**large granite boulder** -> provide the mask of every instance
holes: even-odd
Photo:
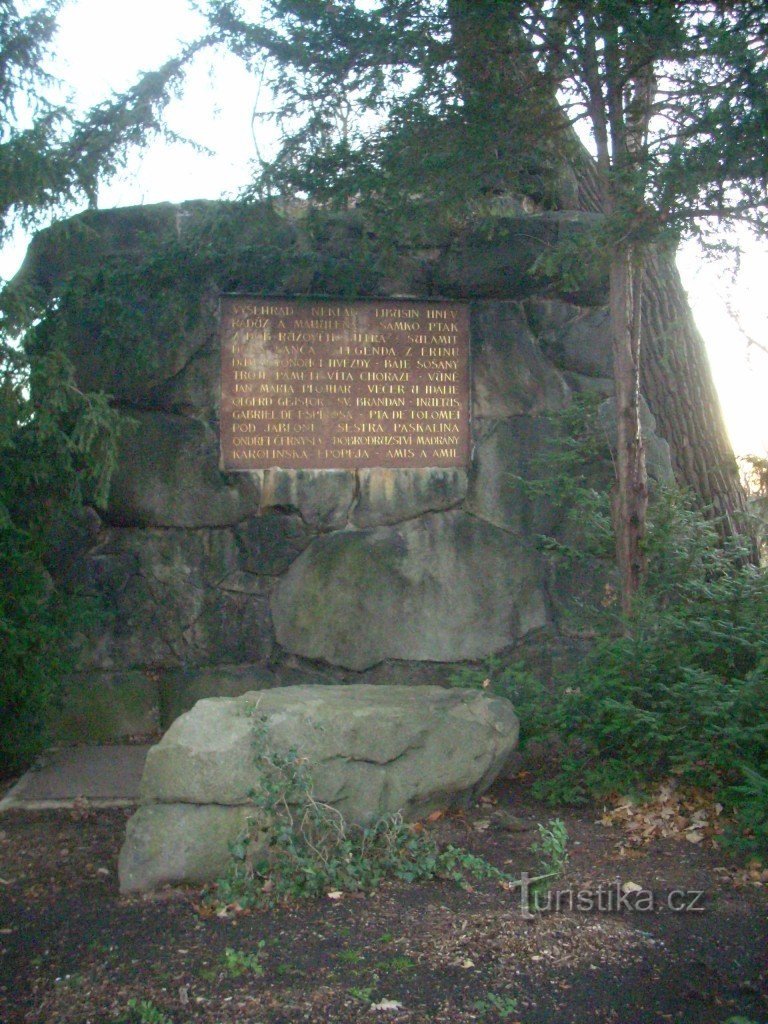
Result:
[[[543,354],[538,340],[531,329],[529,308],[519,302],[490,301],[477,305],[473,312],[471,331],[472,341],[473,413],[475,417],[500,419],[523,414],[532,415],[556,411],[566,407],[570,400],[570,391],[561,373]]]
[[[310,685],[247,693],[240,697],[203,699],[173,724],[161,741],[149,751],[141,786],[142,805],[129,823],[118,867],[122,892],[146,890],[162,883],[216,879],[226,868],[228,846],[251,816],[258,832],[258,813],[251,796],[260,787],[260,754],[271,751],[284,754],[295,748],[311,765],[315,797],[337,809],[349,823],[364,824],[398,811],[410,820],[436,809],[465,802],[490,786],[517,745],[518,721],[510,702],[472,690],[415,687],[355,685],[337,686]]]
[[[447,662],[484,657],[546,623],[545,596],[538,580],[536,555],[521,538],[460,511],[427,515],[397,526],[339,532],[319,537],[303,552],[277,584],[270,603],[277,642],[289,652],[361,672],[386,659]]]
[[[295,511],[299,513],[306,524],[321,531],[344,528],[355,496],[356,482],[355,473],[342,470],[295,470],[269,469],[264,472],[261,505],[263,510],[278,509]]]
[[[613,378],[613,359],[609,315],[605,307],[593,308],[576,306],[557,299],[531,299],[526,305],[527,321],[540,346],[545,358],[562,370],[590,378]]]
[[[427,513],[446,509],[459,505],[466,496],[467,486],[467,470],[446,468],[414,469],[371,468],[358,470],[359,491],[352,517],[355,526],[364,527],[398,523]]]

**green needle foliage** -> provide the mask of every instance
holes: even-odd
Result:
[[[711,526],[674,494],[659,500],[648,542],[649,579],[630,618],[622,621],[620,630],[609,628],[599,636],[592,650],[551,713],[550,726],[562,736],[577,736],[576,749],[564,759],[559,778],[548,790],[573,799],[634,788],[672,773],[689,783],[717,790],[735,808],[743,802],[733,787],[750,777],[745,772],[766,774],[768,768],[768,642],[764,626],[768,612],[768,577],[764,571],[742,564],[718,544]]]
[[[0,618],[0,776],[25,766],[46,742],[45,723],[55,699],[76,661],[78,636],[99,612],[91,600],[58,586],[50,570],[55,570],[55,550],[60,539],[77,529],[86,495],[95,503],[104,502],[117,439],[117,418],[103,396],[83,394],[74,384],[66,359],[55,354],[40,363],[32,376],[15,376],[8,364],[0,393]]]
[[[117,420],[106,396],[81,390],[62,346],[51,344],[30,364],[24,336],[32,328],[42,336],[49,327],[57,300],[47,306],[25,288],[5,289],[0,297],[0,724],[0,775],[22,768],[44,743],[46,715],[76,659],[78,634],[96,611],[87,599],[67,591],[55,580],[56,541],[74,529],[85,500],[98,506],[105,503],[117,436]],[[142,76],[122,96],[113,96],[81,115],[62,102],[63,88],[44,70],[55,39],[56,19],[64,0],[33,6],[0,0],[0,243],[19,225],[28,228],[78,203],[94,204],[98,184],[118,170],[128,150],[163,130],[162,115],[195,48],[187,50],[159,70]]]
[[[163,124],[164,109],[179,89],[189,61],[210,40],[202,39],[159,68],[141,75],[124,94],[113,95],[83,113],[72,109],[66,102],[64,86],[45,70],[54,47],[58,16],[65,0],[53,0],[35,7],[10,0],[0,0],[0,241],[4,240],[17,223],[29,228],[79,202],[94,205],[99,184],[118,172],[131,148],[144,145],[156,135],[174,138]]]

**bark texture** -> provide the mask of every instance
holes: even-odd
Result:
[[[641,388],[656,419],[661,435],[669,442],[677,482],[692,492],[705,513],[720,519],[720,533],[727,538],[746,533],[746,499],[732,447],[728,436],[703,339],[695,324],[672,252],[657,248],[646,253],[642,297],[642,331]],[[587,152],[582,148],[575,169],[579,185],[578,205],[582,210],[600,212],[601,206],[597,171]]]
[[[617,419],[616,468],[618,485],[615,490],[614,511],[617,562],[621,576],[622,603],[625,613],[630,611],[632,599],[639,589],[645,573],[644,541],[648,494],[644,444],[640,422],[639,389],[640,328],[637,292],[642,280],[642,267],[633,257],[631,249],[617,246],[609,268],[610,315],[613,346],[614,383]]]

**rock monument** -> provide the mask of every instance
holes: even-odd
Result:
[[[36,237],[16,284],[59,301],[35,345],[63,347],[74,365],[78,385],[111,393],[125,424],[108,506],[86,509],[55,551],[51,568],[61,581],[99,595],[108,615],[88,639],[57,724],[61,739],[107,739],[164,729],[200,699],[297,684],[440,684],[457,665],[525,645],[551,657],[566,652],[581,628],[580,600],[597,600],[611,569],[607,564],[577,571],[550,565],[539,552],[538,535],[562,536],[561,511],[525,484],[554,439],[551,416],[585,391],[600,396],[607,435],[611,435],[611,350],[605,304],[606,284],[597,273],[577,292],[564,292],[533,271],[537,257],[555,242],[578,233],[591,215],[571,213],[510,214],[379,261],[364,226],[351,214],[314,221],[256,206],[188,202],[84,214]],[[221,459],[220,436],[225,420],[232,439],[232,407],[222,407],[222,336],[222,295],[293,301],[335,300],[340,311],[356,300],[412,309],[421,301],[466,311],[466,345],[472,382],[423,377],[424,386],[460,385],[466,434],[441,432],[433,460],[413,430],[398,443],[392,417],[364,422],[387,422],[386,446],[413,454],[385,465],[288,457],[250,463],[243,472]],[[671,480],[670,452],[647,414],[650,473],[655,479]],[[365,441],[352,445],[358,425],[337,420],[344,446],[325,438],[322,450],[368,451]],[[243,392],[227,391],[228,399],[259,395],[245,376]],[[343,366],[365,388],[359,367]],[[424,372],[454,374],[454,368],[436,366]],[[381,362],[373,372],[399,372]]]

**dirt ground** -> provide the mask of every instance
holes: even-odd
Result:
[[[120,897],[115,867],[128,811],[8,812],[0,818],[0,1021],[81,1024],[136,1022],[143,1024],[270,1024],[388,1022],[407,1024],[506,1021],[510,1024],[722,1024],[734,1015],[759,1024],[768,1023],[768,886],[739,873],[710,839],[694,844],[682,838],[657,839],[639,850],[622,851],[620,830],[599,824],[600,809],[558,812],[570,832],[570,860],[565,876],[556,883],[560,907],[532,914],[521,905],[521,895],[489,882],[468,893],[445,881],[421,885],[389,884],[373,894],[326,899],[276,911],[220,916],[202,914],[199,890],[167,890],[150,897]],[[440,840],[460,844],[514,873],[537,870],[530,848],[539,823],[554,813],[531,799],[523,782],[498,784],[489,802],[431,825]]]

